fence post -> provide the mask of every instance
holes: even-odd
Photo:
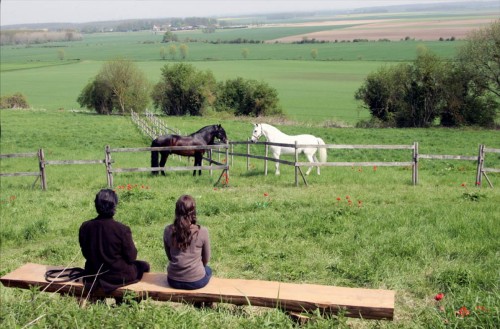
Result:
[[[107,178],[107,183],[109,188],[112,188],[113,186],[113,180],[111,162],[112,162],[111,157],[110,146],[108,145],[106,145],[105,150],[105,162]]]
[[[481,187],[482,183],[482,177],[484,162],[484,145],[480,143],[479,148],[478,155],[478,159],[477,168],[475,185],[478,187]]]
[[[249,167],[250,167],[249,161],[250,157],[249,158],[250,152],[250,145],[248,137],[247,139],[247,155],[246,159],[247,165],[247,171],[249,171]]]
[[[46,177],[45,166],[44,152],[42,148],[38,151],[39,164],[40,176],[41,183],[41,187],[43,191],[46,191],[47,187]]]
[[[212,154],[212,149],[208,149],[208,150],[207,154],[209,159],[210,165],[211,168],[212,166],[212,159],[213,161]],[[209,175],[212,176],[213,174],[213,170],[211,169],[209,169]],[[201,166],[204,164],[202,164],[203,162],[203,158],[202,161]]]
[[[295,186],[298,186],[298,165],[297,167],[298,159],[298,146],[297,148],[298,143],[299,142],[295,141],[295,163],[294,167],[295,175]]]
[[[412,182],[414,186],[418,184],[418,161],[419,153],[418,146],[418,142],[414,142],[413,149],[413,159],[412,178]]]
[[[265,149],[265,158],[266,156],[265,163],[265,174],[267,177],[268,171],[268,159],[267,161],[269,146],[266,142]]]

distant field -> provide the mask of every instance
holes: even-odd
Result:
[[[481,16],[452,14],[448,17],[422,14],[354,15],[347,17],[316,17],[307,21],[301,19],[284,21],[280,24],[266,25],[255,24],[252,28],[220,30],[210,34],[194,31],[178,32],[179,43],[162,43],[163,33],[155,33],[148,31],[121,33],[100,33],[85,35],[82,41],[49,43],[45,44],[1,46],[1,95],[20,92],[27,96],[29,103],[35,108],[58,109],[79,109],[76,99],[86,83],[96,75],[104,62],[119,57],[135,61],[153,84],[159,80],[161,66],[181,61],[178,49],[181,43],[188,45],[188,56],[183,60],[203,69],[211,70],[218,80],[240,77],[267,82],[272,87],[278,90],[282,107],[290,119],[308,122],[334,121],[352,125],[360,119],[368,118],[368,112],[360,108],[358,103],[354,101],[354,94],[369,73],[375,71],[381,66],[415,59],[419,47],[426,47],[439,56],[448,59],[453,58],[464,41],[421,41],[417,40],[382,42],[339,42],[296,44],[286,43],[261,43],[259,41],[302,39],[306,34],[310,40],[318,33],[343,33],[357,29],[369,29],[374,31],[420,29],[428,25],[442,24],[458,26],[463,22],[474,22],[479,26],[492,17],[483,13]],[[233,41],[237,39],[260,43],[213,43]],[[177,53],[172,57],[167,50],[172,45],[177,46]],[[318,52],[315,60],[310,56],[313,48]],[[407,24],[409,29],[404,29],[396,24]],[[245,59],[242,54],[244,48],[247,54]],[[166,58],[160,58],[162,49]],[[466,28],[475,27],[472,23]],[[60,60],[61,50],[64,58]],[[357,38],[366,38],[364,34]]]

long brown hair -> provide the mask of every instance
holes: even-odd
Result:
[[[187,249],[190,244],[192,239],[191,232],[191,225],[196,224],[197,220],[196,215],[196,205],[195,201],[193,197],[189,195],[183,195],[176,201],[175,216],[172,233],[173,242],[176,247],[183,251]]]

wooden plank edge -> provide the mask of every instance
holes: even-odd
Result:
[[[206,293],[201,293],[185,292],[181,290],[173,292],[156,292],[132,290],[126,287],[122,287],[106,295],[102,290],[97,290],[92,293],[92,297],[122,297],[127,293],[134,293],[140,298],[144,299],[149,298],[159,301],[184,303],[209,302],[216,302],[227,303],[242,306],[254,306],[272,308],[278,308],[285,311],[296,312],[311,312],[318,309],[325,314],[337,314],[341,312],[345,312],[345,316],[356,318],[393,320],[394,314],[394,307],[369,307],[346,305],[326,304],[321,304],[304,301],[288,300],[275,298],[248,296],[240,296]],[[62,283],[19,280],[13,280],[1,277],[0,281],[4,286],[9,287],[25,289],[30,289],[33,287],[39,287],[40,291],[72,295],[86,297],[85,287],[80,283]]]

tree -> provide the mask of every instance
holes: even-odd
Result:
[[[89,82],[84,88],[78,97],[77,101],[81,106],[86,108],[93,109],[100,114],[111,114],[113,110],[113,95],[111,89],[107,87],[107,85],[97,77],[93,81]]]
[[[243,58],[246,59],[248,58],[249,53],[249,49],[247,48],[243,48],[241,52]]]
[[[215,95],[216,81],[211,71],[199,71],[192,65],[183,63],[179,63],[174,65],[165,65],[161,70],[162,72],[160,81],[154,86],[152,94],[153,103],[155,107],[161,109],[166,115],[201,115],[204,110],[215,101]]]
[[[460,62],[452,65],[446,79],[445,84],[446,87],[443,91],[444,104],[440,114],[440,125],[450,127],[469,125],[476,125],[486,127],[490,127],[494,125],[496,113],[498,105],[495,101],[493,94],[487,93],[485,89],[479,86],[474,81],[475,72],[465,69]]]
[[[355,92],[355,98],[363,101],[373,116],[390,125],[395,125],[399,127],[429,127],[439,115],[443,105],[443,93],[446,74],[446,64],[435,55],[424,49],[420,49],[419,54],[413,64],[400,64],[393,67],[381,69],[377,72],[369,75],[362,86]]]
[[[497,20],[490,25],[484,28],[472,32],[468,37],[465,44],[459,50],[458,58],[464,68],[468,68],[470,72],[474,73],[472,80],[480,87],[486,89],[500,98],[500,20]]]
[[[60,60],[64,60],[65,56],[65,50],[63,49],[59,49],[58,52],[58,59]]]
[[[176,45],[173,44],[169,46],[169,54],[171,57],[171,59],[175,59],[176,53],[177,53],[177,49]]]
[[[181,44],[179,47],[180,52],[181,56],[182,59],[186,59],[188,55],[188,51],[189,49],[187,45],[185,44]]]
[[[178,36],[170,31],[166,31],[164,35],[162,41],[162,43],[175,42],[179,41],[178,40]]]
[[[149,84],[143,72],[139,70],[135,64],[129,60],[117,59],[105,63],[96,77],[82,91],[78,99],[79,104],[82,106],[95,109],[98,113],[108,114],[115,110],[122,114],[130,112],[132,110],[136,112],[142,112],[146,107],[149,102]]]
[[[224,83],[219,83],[217,100],[215,104],[216,111],[230,111],[237,115],[245,115],[257,117],[258,116],[280,114],[282,113],[279,103],[278,94],[276,90],[265,83],[254,80],[247,80],[240,77],[228,80]]]
[[[317,48],[313,48],[311,51],[311,55],[312,59],[316,60],[315,59],[317,58],[318,54],[318,50]]]

